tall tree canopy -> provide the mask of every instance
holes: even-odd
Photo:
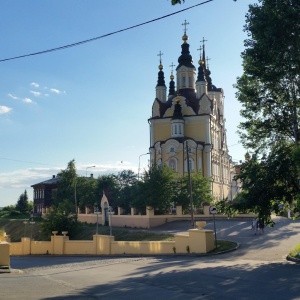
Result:
[[[17,202],[16,206],[16,210],[20,211],[22,213],[28,213],[29,207],[29,205],[27,192],[25,189],[24,193],[21,194]]]
[[[239,198],[244,206],[251,208],[265,218],[269,218],[271,212],[280,203],[290,203],[299,191],[298,174],[293,153],[298,145],[299,138],[298,119],[300,103],[299,91],[300,53],[300,2],[296,0],[259,0],[258,4],[250,5],[246,20],[245,30],[249,36],[245,41],[246,50],[242,53],[244,73],[237,81],[237,97],[242,105],[241,115],[246,119],[239,126],[239,133],[244,147],[255,152],[254,156],[242,165],[241,173],[237,178],[242,181],[244,192]]]
[[[240,124],[240,133],[244,147],[264,151],[281,140],[297,142],[299,138],[298,121],[298,112],[300,104],[299,98],[300,48],[300,2],[296,0],[259,0],[259,4],[250,5],[246,20],[245,30],[249,37],[245,42],[246,50],[242,53],[244,73],[237,81],[237,97],[243,106],[241,113],[246,120]]]

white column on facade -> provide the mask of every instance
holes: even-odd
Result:
[[[212,175],[211,170],[211,146],[212,145],[209,144],[205,145],[205,149],[206,161],[207,168],[206,171],[206,175],[209,179]]]

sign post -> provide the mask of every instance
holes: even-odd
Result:
[[[216,232],[215,217],[216,212],[217,214],[217,210],[216,206],[210,206],[209,210],[212,215],[213,215],[214,227],[215,241],[215,245],[217,249],[217,236]]]

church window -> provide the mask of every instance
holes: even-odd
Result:
[[[189,87],[192,87],[192,78],[193,77],[189,76]]]
[[[182,125],[179,125],[179,134],[182,134]]]
[[[194,169],[194,162],[192,158],[190,158],[189,161],[189,165],[190,171],[193,171]],[[188,172],[187,162],[187,158],[185,161],[185,171]]]
[[[171,153],[174,153],[175,152],[175,148],[173,147],[171,147],[170,150]]]
[[[175,125],[175,134],[177,134],[177,125]]]
[[[162,160],[160,158],[157,163],[160,168],[162,165]]]
[[[176,160],[174,159],[170,159],[169,162],[169,167],[174,171],[176,171]]]
[[[186,87],[186,77],[184,76],[182,76],[182,87]]]

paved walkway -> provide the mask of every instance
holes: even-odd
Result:
[[[271,228],[266,226],[264,235],[255,235],[251,228],[252,220],[237,220],[233,219],[225,220],[215,220],[217,235],[217,239],[230,240],[240,243],[240,247],[238,251],[233,252],[229,254],[232,259],[237,258],[239,259],[273,261],[285,259],[291,248],[300,242],[300,220],[296,220],[296,221],[281,217],[273,217],[275,224],[275,226]],[[191,222],[187,221],[181,221],[179,222],[169,223],[150,230],[153,231],[165,232],[174,234],[174,233],[186,231],[191,227]],[[208,220],[205,229],[209,229],[214,230],[214,224],[212,220]]]
[[[217,238],[236,241],[240,243],[240,248],[236,251],[219,255],[200,257],[174,256],[140,257],[12,257],[11,264],[15,271],[10,274],[0,274],[0,298],[5,300],[14,299],[65,299],[69,300],[116,299],[173,299],[230,300],[234,299],[243,300],[264,300],[268,299],[291,300],[300,299],[300,265],[285,260],[285,256],[293,246],[300,242],[300,222],[276,217],[276,224],[274,228],[266,228],[264,235],[255,236],[251,230],[251,221],[227,220],[216,220]],[[153,231],[178,232],[184,231],[190,227],[190,222],[177,222],[163,225]],[[213,229],[213,222],[209,221],[206,228]]]

